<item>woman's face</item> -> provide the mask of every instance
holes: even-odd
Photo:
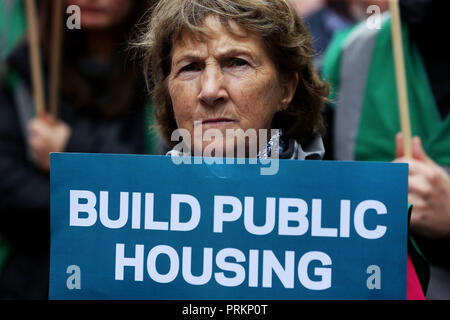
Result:
[[[120,24],[124,22],[131,13],[135,5],[135,1],[125,0],[66,0],[67,6],[74,5],[80,7],[81,15],[81,25],[82,29],[86,29],[105,30]]]
[[[226,129],[241,129],[245,132],[249,129],[259,130],[264,129],[270,130],[275,113],[287,108],[294,94],[298,81],[298,77],[282,82],[274,64],[266,52],[260,37],[248,34],[237,25],[233,25],[234,30],[247,37],[238,37],[228,32],[216,17],[210,16],[205,19],[205,25],[211,33],[209,37],[202,41],[196,40],[192,35],[185,33],[180,41],[175,42],[172,53],[172,66],[168,81],[168,87],[178,128],[186,129],[190,132],[192,150],[194,150],[194,132],[203,134],[209,129],[218,129],[222,134],[224,141],[203,142],[201,151],[214,149],[216,144],[219,150],[221,146],[225,157],[227,148],[236,150],[234,138],[226,139]]]

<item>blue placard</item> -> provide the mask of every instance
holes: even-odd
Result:
[[[406,164],[280,160],[277,175],[261,175],[261,164],[177,164],[168,156],[113,155],[99,154],[51,154],[51,246],[50,299],[95,299],[222,300],[373,299],[406,299],[407,213],[408,168]]]

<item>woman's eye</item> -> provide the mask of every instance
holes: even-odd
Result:
[[[228,67],[240,67],[248,65],[248,62],[246,60],[239,58],[233,58],[228,61]]]
[[[181,68],[179,72],[188,72],[199,71],[200,69],[200,65],[197,63],[191,63]]]

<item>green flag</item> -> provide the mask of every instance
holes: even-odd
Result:
[[[3,61],[8,54],[13,48],[21,37],[25,35],[26,31],[26,22],[23,5],[23,1],[15,0],[2,0],[0,3],[0,61]]]

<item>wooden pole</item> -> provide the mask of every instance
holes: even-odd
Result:
[[[33,94],[35,107],[35,111],[37,116],[41,116],[45,111],[45,100],[43,86],[43,78],[42,73],[41,58],[39,36],[39,29],[37,18],[37,12],[34,0],[25,0],[26,8],[28,31],[28,39],[30,47],[30,61],[32,78]]]
[[[409,110],[407,86],[402,37],[401,22],[399,4],[399,0],[390,0],[391,27],[395,64],[395,68],[397,88],[399,111],[401,123],[401,129],[403,134],[404,148],[404,155],[407,157],[412,158],[412,136],[411,131]]]
[[[61,51],[63,38],[62,36],[63,32],[63,27],[62,23],[63,19],[63,14],[62,10],[64,1],[60,0],[53,1],[52,37],[51,50],[50,78],[50,95],[49,99],[50,115],[52,121],[56,121],[58,117],[59,91],[60,78],[61,60]]]

